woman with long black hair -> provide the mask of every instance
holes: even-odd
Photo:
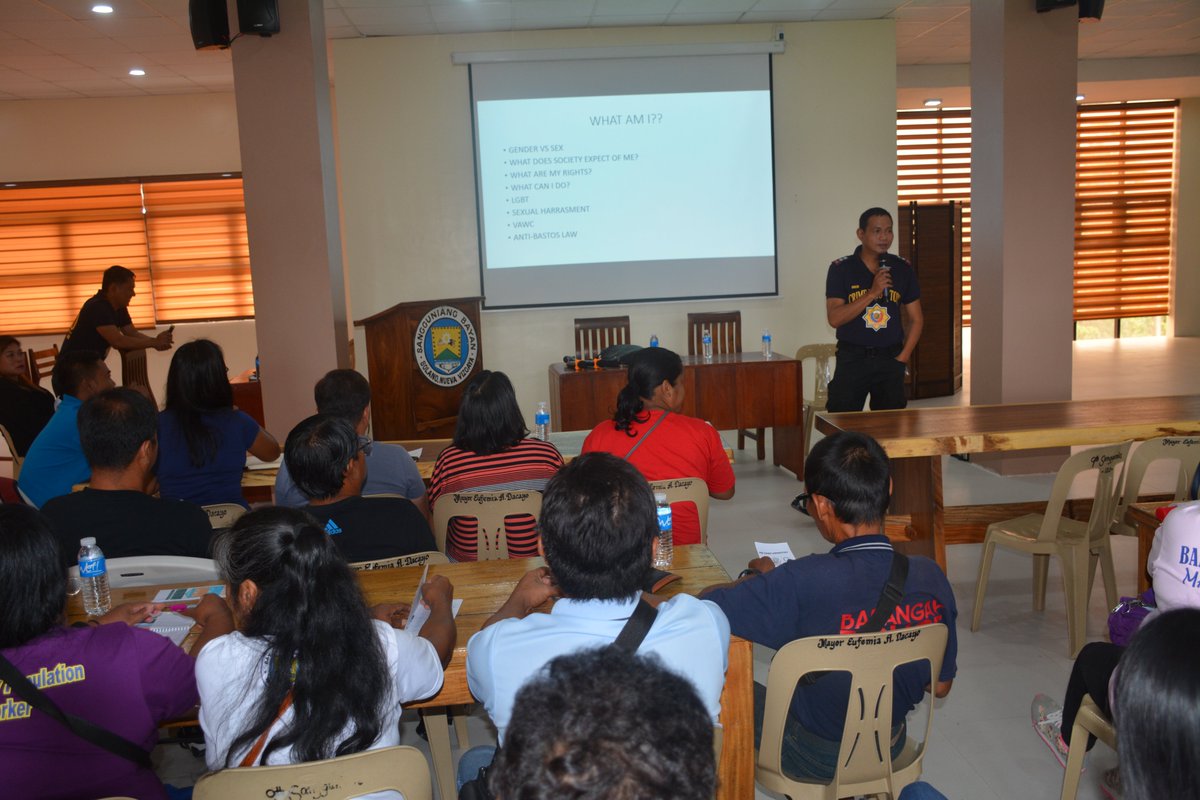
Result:
[[[54,413],[54,399],[51,393],[31,381],[27,373],[27,360],[19,340],[12,336],[2,335],[0,339],[0,424],[6,428],[11,436],[16,450],[15,456],[24,457],[33,441]]]
[[[682,360],[675,352],[662,348],[649,348],[636,353],[629,361],[627,384],[619,393],[614,419],[597,425],[584,441],[583,452],[601,451],[625,458],[650,481],[699,476],[707,482],[710,497],[729,500],[735,493],[735,478],[722,441],[716,430],[707,422],[681,413],[685,395]],[[673,523],[674,544],[691,544],[701,542],[698,514],[691,504],[676,505]]]
[[[430,614],[418,636],[393,627],[406,609],[397,603],[368,609],[352,572],[324,530],[302,510],[276,507],[252,511],[214,539],[214,557],[225,581],[237,631],[210,642],[198,656],[195,673],[201,700],[200,723],[205,735],[207,763],[210,769],[319,760],[399,744],[398,722],[402,703],[434,695],[442,686],[443,669],[454,649],[456,632],[451,609],[452,588],[444,576],[431,576],[422,589]]]
[[[241,478],[248,452],[264,461],[271,461],[279,457],[281,451],[277,440],[247,414],[234,408],[233,397],[221,348],[211,340],[199,339],[183,345],[176,350],[169,367],[165,409],[159,417],[159,448],[158,477],[162,498],[186,500],[199,505],[234,503],[246,506],[241,489]]]

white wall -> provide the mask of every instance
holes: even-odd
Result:
[[[771,328],[778,352],[790,353],[803,344],[834,339],[824,317],[824,278],[829,261],[852,250],[858,213],[873,204],[894,207],[896,194],[894,125],[895,51],[892,21],[784,24],[788,52],[774,57],[774,109],[780,297],[767,299],[486,312],[482,323],[484,365],[510,373],[526,416],[548,392],[547,365],[573,349],[573,317],[630,314],[633,341],[643,343],[656,332],[664,345],[686,352],[685,323],[687,311],[741,308],[746,349],[755,349],[762,327]],[[451,65],[451,52],[675,43],[770,40],[773,25],[744,25],[547,31],[432,37],[373,38],[335,41],[337,116],[345,243],[354,318],[359,319],[403,301],[478,295],[479,283],[472,144],[467,67]],[[356,351],[366,354],[361,329],[356,332]]]

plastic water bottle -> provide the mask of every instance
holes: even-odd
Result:
[[[702,333],[703,358],[706,360],[712,360],[713,355],[712,344],[712,336],[709,328],[703,328]]]
[[[672,512],[665,493],[656,491],[655,495],[656,508],[659,531],[657,552],[652,566],[658,569],[667,569],[671,567],[673,558]]]
[[[535,426],[533,434],[534,438],[547,442],[550,429],[550,415],[547,401],[542,401],[538,403],[535,413]]]
[[[649,346],[653,348],[659,347],[659,339],[657,334],[652,334],[649,341]]]
[[[765,358],[772,358],[772,338],[769,330],[764,328],[762,335],[762,356]]]
[[[85,612],[90,616],[101,616],[111,609],[111,599],[105,558],[94,537],[86,537],[80,540],[81,548],[78,555],[79,572]]]

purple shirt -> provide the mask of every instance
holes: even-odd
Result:
[[[21,646],[4,650],[4,654],[64,711],[76,714],[151,751],[157,741],[157,727],[164,721],[189,711],[198,701],[193,660],[164,636],[116,623],[86,628],[56,628]],[[140,798],[166,798],[165,790],[156,775],[73,734],[60,723],[27,706],[6,688],[0,699],[0,774],[5,775],[5,797],[70,798],[120,795]]]

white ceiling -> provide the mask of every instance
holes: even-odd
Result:
[[[897,31],[897,60],[900,65],[968,63],[969,59],[969,0],[324,0],[328,38],[417,35],[558,28],[719,24],[895,18]],[[226,92],[233,90],[230,54],[226,51],[194,51],[188,30],[188,0],[107,0],[116,13],[101,16],[90,10],[96,0],[0,0],[0,100]],[[1200,0],[1108,0],[1102,22],[1080,26],[1080,59],[1109,59],[1200,54]],[[134,66],[146,70],[146,76],[132,78],[128,73]],[[1035,0],[999,0],[1031,3]]]

